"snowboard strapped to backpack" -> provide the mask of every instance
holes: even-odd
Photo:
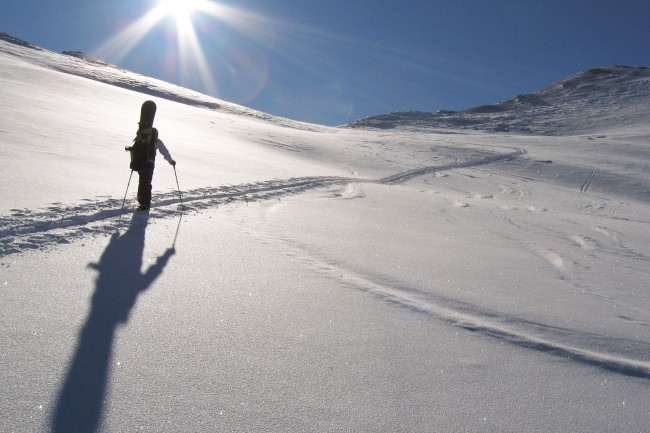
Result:
[[[131,153],[131,157],[130,168],[134,171],[140,171],[145,169],[149,158],[150,149],[157,137],[157,131],[152,127],[156,111],[156,104],[152,101],[146,101],[142,106],[138,130],[132,146],[124,148]]]

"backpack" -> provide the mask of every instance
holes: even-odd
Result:
[[[145,128],[138,131],[134,140],[134,144],[126,149],[130,151],[131,157],[130,168],[134,171],[140,171],[146,168],[149,157],[150,148],[155,140],[153,128]]]

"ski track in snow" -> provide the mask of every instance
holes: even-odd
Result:
[[[360,276],[354,276],[353,281],[356,288],[370,293],[390,302],[417,312],[421,312],[451,325],[494,338],[513,345],[547,353],[560,358],[568,359],[609,371],[638,378],[650,379],[650,363],[615,355],[584,349],[552,340],[553,334],[573,334],[570,330],[551,329],[540,325],[525,323],[521,320],[481,314],[478,308],[470,308],[466,312],[464,307],[456,308],[444,307],[441,303],[413,295],[407,290],[403,290],[390,285],[379,284]],[[546,336],[537,336],[525,330],[517,330],[518,325],[524,325],[524,329],[530,326],[535,333]],[[576,335],[577,339],[583,339],[584,335]]]
[[[566,333],[571,331],[543,329],[542,325],[524,324],[523,330],[517,330],[520,320],[480,311],[480,307],[458,305],[452,300],[439,299],[401,287],[399,282],[377,282],[370,278],[317,258],[312,254],[296,254],[295,250],[300,248],[284,238],[285,253],[296,257],[306,265],[327,276],[343,280],[353,288],[364,291],[396,305],[427,315],[448,324],[500,340],[516,346],[527,348],[629,376],[650,379],[650,363],[575,347],[553,340],[554,332]],[[13,209],[11,215],[0,217],[0,258],[33,250],[45,250],[89,236],[108,235],[120,227],[122,216],[132,213],[129,208],[122,208],[121,199],[109,198],[95,201],[85,199],[83,204],[65,205],[57,202],[42,210]],[[249,184],[199,188],[182,192],[183,202],[181,207],[178,190],[154,195],[151,218],[171,218],[234,203],[264,201],[302,193],[314,189],[343,184],[370,183],[393,185],[405,182],[415,177],[457,169],[473,167],[515,158],[526,153],[522,149],[511,153],[494,155],[469,161],[460,161],[442,166],[423,167],[375,180],[340,177],[308,177],[272,180]],[[561,271],[564,265],[550,251],[537,251]],[[582,189],[585,193],[596,176],[595,171]],[[526,332],[527,327],[532,327],[534,332]]]
[[[128,207],[122,208],[122,200],[112,198],[93,202],[89,200],[83,205],[70,205],[54,204],[43,210],[13,209],[11,216],[0,216],[0,257],[36,249],[45,250],[60,244],[66,244],[88,235],[108,235],[119,227],[123,216],[133,211]],[[300,193],[307,190],[351,181],[352,179],[336,177],[308,177],[282,180],[274,180],[249,184],[199,188],[182,192],[183,206],[180,205],[179,190],[153,195],[153,203],[150,219],[175,217],[182,213],[190,213],[212,208],[231,203],[258,201]]]
[[[31,250],[44,250],[74,241],[88,235],[107,235],[119,228],[123,216],[132,212],[129,206],[122,208],[122,201],[114,198],[94,201],[85,199],[83,204],[67,205],[56,202],[42,210],[12,209],[10,216],[0,216],[0,257],[21,253]],[[347,183],[377,183],[391,185],[405,182],[413,178],[431,173],[478,166],[498,161],[514,158],[525,153],[522,149],[510,153],[493,155],[481,158],[440,166],[423,167],[376,180],[341,177],[308,177],[263,181],[252,184],[230,185],[200,188],[187,191],[181,191],[183,203],[180,207],[180,199],[178,190],[153,195],[150,219],[176,217],[181,213],[191,213],[236,202],[248,202],[266,200],[301,193],[312,189]]]
[[[581,192],[585,193],[587,192],[594,181],[598,173],[598,171],[594,169],[591,175],[587,180],[582,186],[581,188]]]
[[[454,163],[443,166],[426,167],[412,170],[383,178],[378,181],[379,183],[386,184],[396,184],[404,182],[413,178],[437,172],[447,171],[455,169],[474,167],[505,160],[510,160],[526,153],[523,149],[518,149],[516,152],[504,154],[499,154],[479,160],[459,161],[458,160]]]
[[[598,348],[610,347],[617,351],[624,352],[628,348],[615,348],[622,343],[629,343],[639,345],[638,352],[647,353],[648,348],[645,343],[638,341],[622,341],[605,336],[532,322],[487,309],[483,307],[422,291],[416,288],[406,287],[401,281],[387,279],[381,276],[368,275],[346,267],[342,267],[341,263],[329,260],[307,246],[287,237],[272,237],[267,233],[255,232],[265,242],[276,242],[279,246],[279,250],[316,272],[340,283],[344,283],[352,289],[362,291],[389,303],[414,312],[424,314],[435,320],[516,346],[549,354],[564,360],[569,360],[619,374],[644,379],[650,379],[650,362],[639,360],[613,353],[577,347],[570,343],[581,342],[587,347]]]

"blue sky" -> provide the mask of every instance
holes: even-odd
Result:
[[[157,7],[159,0],[23,0],[1,5],[0,30],[53,51],[76,50],[92,54],[131,70],[188,87],[268,113],[321,124],[336,125],[367,116],[402,110],[435,111],[441,109],[462,109],[508,99],[522,93],[535,92],[567,76],[592,67],[611,65],[650,66],[650,0],[490,0],[381,0],[365,1],[343,0],[234,0],[210,1],[205,11],[197,10],[191,15],[191,26],[181,25],[171,16],[158,16],[151,28],[136,23]]]

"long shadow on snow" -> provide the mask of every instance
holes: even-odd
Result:
[[[120,236],[118,232],[114,233],[99,262],[88,264],[99,273],[89,315],[80,333],[77,347],[66,378],[61,388],[52,424],[52,433],[91,433],[96,432],[101,419],[106,392],[109,381],[112,349],[116,331],[119,325],[127,323],[131,311],[135,304],[139,294],[147,290],[162,272],[170,258],[175,252],[173,247],[168,249],[145,273],[141,273],[145,235],[148,219],[147,214],[136,214],[126,232]]]

